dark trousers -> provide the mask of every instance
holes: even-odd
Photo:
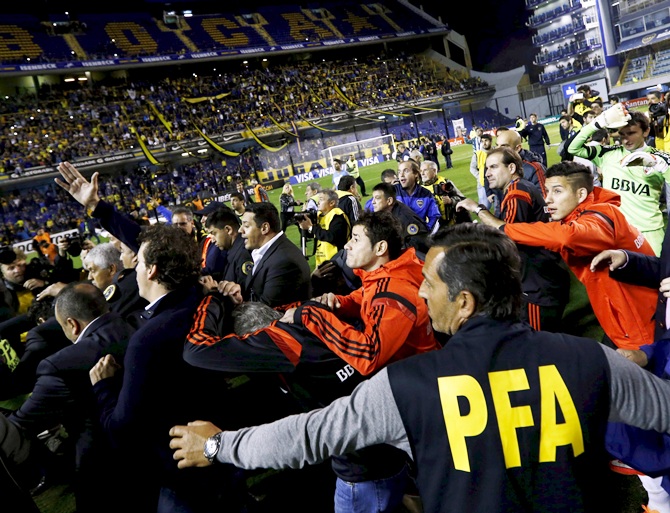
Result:
[[[361,190],[361,194],[365,196],[367,195],[366,192],[365,184],[363,180],[360,175],[355,179]]]

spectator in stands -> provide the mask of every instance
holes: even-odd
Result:
[[[398,166],[398,173],[399,183],[395,185],[397,194],[396,199],[412,208],[422,220],[423,219],[428,229],[432,230],[436,223],[440,218],[440,211],[431,192],[421,186],[421,175],[419,165],[411,160],[400,162]]]
[[[353,176],[345,176],[340,179],[336,193],[338,196],[338,206],[347,216],[351,227],[357,221],[362,209],[359,200],[359,194],[357,190],[357,182]]]
[[[240,232],[245,244],[245,248],[250,251],[254,263],[252,273],[247,278],[244,285],[226,281],[220,282],[219,291],[232,299],[236,305],[244,301],[259,301],[274,307],[297,301],[305,300],[311,297],[310,266],[298,247],[290,241],[282,231],[278,211],[273,204],[267,202],[250,204],[244,213]]]

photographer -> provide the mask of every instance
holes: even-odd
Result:
[[[455,205],[460,201],[465,199],[465,195],[462,194],[452,181],[438,175],[438,167],[433,161],[425,161],[421,163],[421,170],[422,186],[432,193],[438,206],[441,216],[440,225],[445,226],[459,222],[467,222],[471,220],[468,214],[462,211],[456,212]]]
[[[21,249],[3,248],[0,252],[0,268],[2,276],[0,283],[0,322],[27,312],[36,294],[47,285],[47,279],[50,271],[37,257],[38,263],[28,266],[26,254]]]
[[[648,137],[646,143],[651,146],[661,150],[665,150],[665,140],[668,130],[668,107],[664,100],[661,91],[652,91],[646,94],[649,103],[648,107],[651,129]]]
[[[316,249],[316,266],[332,258],[349,240],[351,228],[347,215],[338,207],[339,198],[336,191],[328,189],[319,193],[319,209],[318,224],[314,224],[312,220],[306,214],[296,214],[295,218],[302,230],[306,230],[313,235],[317,242]]]

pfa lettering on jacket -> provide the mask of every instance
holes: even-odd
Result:
[[[556,462],[557,447],[571,446],[575,458],[584,452],[584,441],[579,416],[568,388],[555,365],[539,366],[540,418],[534,418],[530,405],[513,406],[510,396],[517,391],[530,390],[525,369],[515,369],[488,373],[494,411],[488,410],[485,394],[481,385],[474,377],[467,375],[450,376],[438,378],[438,387],[444,420],[455,469],[470,472],[471,467],[468,451],[468,441],[482,434],[493,417],[496,422],[507,469],[523,465],[517,431],[524,428],[538,426],[540,432],[538,462]],[[470,403],[468,413],[463,413],[459,405],[459,397]]]

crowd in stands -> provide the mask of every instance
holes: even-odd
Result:
[[[249,183],[252,168],[235,161],[229,158],[225,166],[211,161],[197,162],[166,171],[141,168],[135,172],[105,175],[101,195],[119,211],[138,219],[158,216],[154,209],[159,205],[188,203],[204,194],[208,196],[220,194],[227,189],[231,189],[238,180]],[[5,245],[32,239],[41,227],[51,233],[79,228],[84,235],[86,216],[78,209],[73,209],[67,195],[53,183],[42,186],[30,189],[29,193],[17,191],[6,194],[0,200],[0,244]]]
[[[356,58],[344,61],[305,62],[259,68],[244,67],[240,69],[186,76],[169,75],[163,78],[114,80],[84,85],[43,85],[37,93],[4,97],[0,103],[0,172],[20,175],[22,171],[31,167],[48,165],[138,148],[135,132],[140,136],[150,150],[164,148],[171,143],[200,139],[197,129],[212,137],[233,131],[274,126],[270,116],[279,123],[298,122],[302,119],[317,119],[324,115],[349,112],[356,109],[335,92],[338,86],[350,101],[363,107],[375,107],[485,86],[482,80],[446,74],[433,63],[415,55]]]

